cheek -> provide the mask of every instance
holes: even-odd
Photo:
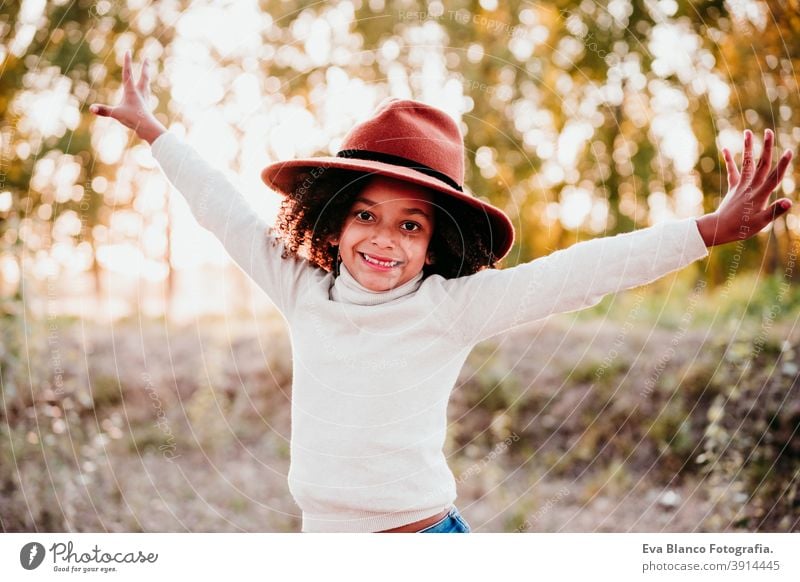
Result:
[[[427,254],[430,242],[428,238],[421,238],[409,242],[409,244],[406,248],[409,255],[420,261],[424,261]]]
[[[353,223],[351,224],[346,224],[342,230],[340,237],[341,245],[343,246],[348,243],[352,244],[352,242],[358,239],[360,235],[360,229],[358,224]]]

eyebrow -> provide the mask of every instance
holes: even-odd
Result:
[[[402,210],[408,214],[420,214],[424,216],[430,220],[429,214],[425,212],[421,209],[416,207],[410,208],[403,208]],[[370,205],[374,206],[379,204],[375,202],[364,197],[358,197],[355,202],[363,202]]]

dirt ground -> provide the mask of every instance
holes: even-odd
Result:
[[[47,409],[38,431],[16,434],[0,497],[3,531],[283,532],[300,531],[300,512],[287,489],[291,364],[289,339],[280,319],[256,322],[212,321],[176,329],[156,322],[61,329],[59,346],[65,363],[67,402]],[[620,342],[620,324],[565,316],[526,326],[476,347],[452,396],[446,454],[458,482],[457,506],[475,532],[687,532],[736,530],[731,500],[741,500],[731,484],[712,483],[697,471],[664,471],[659,454],[643,445],[605,456],[607,442],[588,440],[610,409],[590,411],[593,416],[573,418],[587,396],[596,390],[603,365],[615,380],[602,385],[615,409],[610,422],[634,409],[640,421],[667,407],[641,398],[641,383],[677,331],[646,326],[632,328]],[[687,367],[695,363],[711,340],[703,329],[682,335],[680,345],[662,375],[685,380]],[[492,446],[515,435],[498,455],[491,455]],[[609,439],[612,448],[642,431]],[[723,510],[711,500],[714,496],[729,505]],[[616,344],[615,361],[607,358]]]

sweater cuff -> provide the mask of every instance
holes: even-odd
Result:
[[[687,251],[694,260],[707,257],[709,253],[708,249],[702,236],[699,229],[698,218],[694,217],[685,220],[690,223],[687,245]]]
[[[161,154],[163,149],[168,147],[168,144],[172,141],[179,138],[169,130],[165,131],[154,140],[151,145],[151,153],[157,160]]]

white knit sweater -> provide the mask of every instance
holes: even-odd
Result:
[[[166,132],[152,143],[152,153],[171,182],[186,199],[196,220],[220,240],[231,257],[276,305],[288,324],[293,352],[293,372],[289,488],[303,515],[303,532],[375,532],[423,519],[450,506],[456,499],[455,480],[443,453],[448,399],[467,356],[478,342],[535,320],[596,305],[606,294],[648,283],[708,255],[694,218],[672,220],[632,232],[589,240],[513,268],[485,270],[470,276],[448,279],[435,275],[422,279],[422,274],[389,292],[374,292],[362,287],[342,265],[339,278],[299,258],[281,259],[282,246],[271,226],[256,214],[224,175],[204,161],[192,147],[172,132]]]

